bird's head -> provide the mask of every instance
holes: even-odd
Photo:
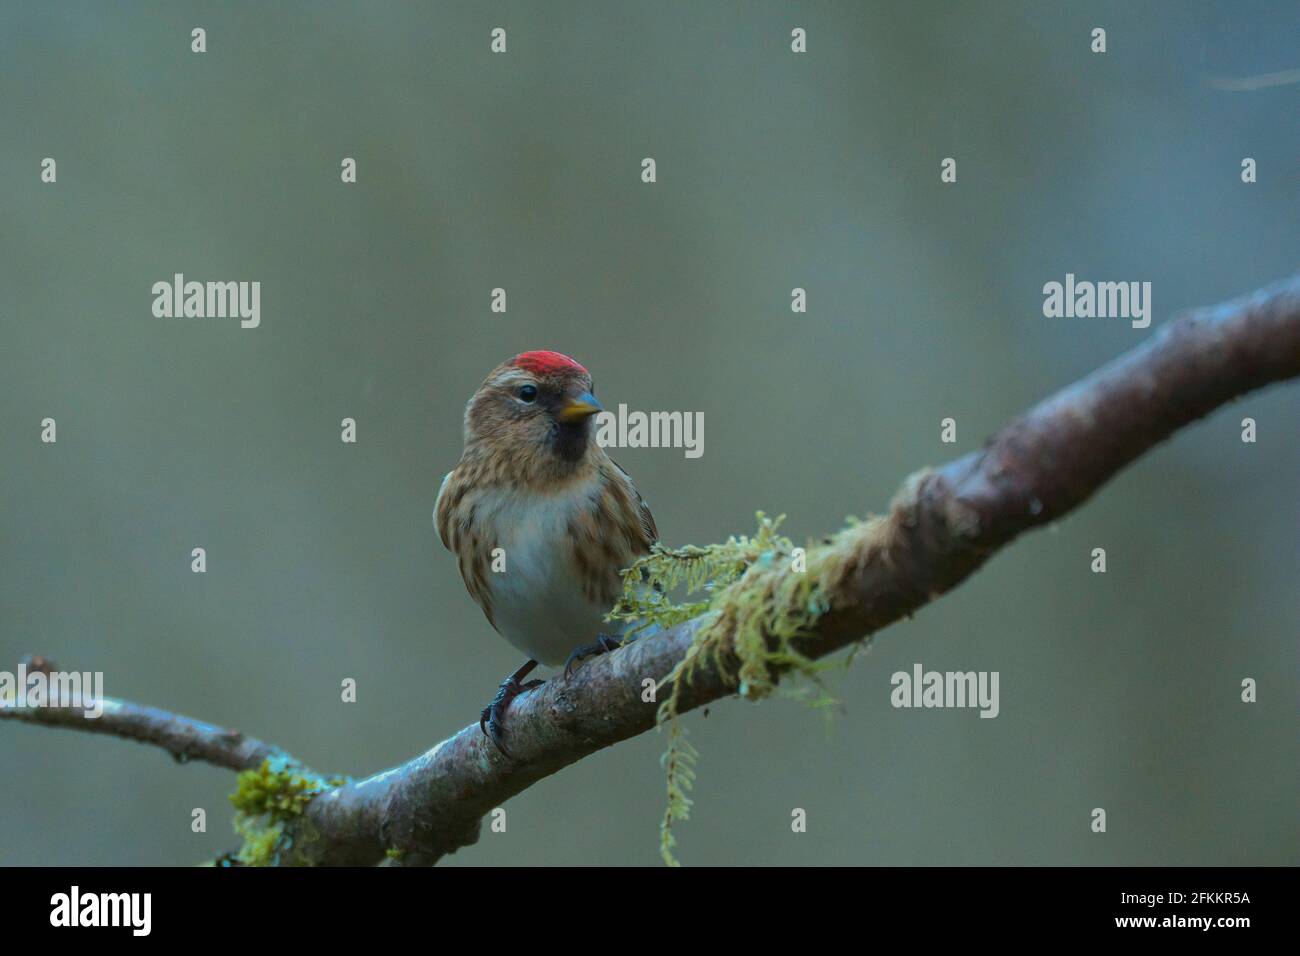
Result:
[[[494,457],[518,479],[526,480],[542,473],[554,474],[577,468],[594,445],[590,418],[603,408],[594,396],[591,375],[582,365],[565,355],[551,351],[527,351],[494,368],[470,400],[465,411],[465,447]]]

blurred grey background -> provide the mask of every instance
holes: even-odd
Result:
[[[705,413],[705,456],[654,449],[621,451],[670,544],[706,543],[752,529],[755,509],[786,513],[796,540],[838,528],[846,515],[882,510],[905,474],[973,448],[1009,417],[1143,339],[1180,309],[1222,300],[1292,272],[1300,249],[1300,84],[1229,93],[1211,81],[1299,68],[1295,3],[522,3],[5,3],[0,9],[0,670],[37,651],[69,668],[105,671],[108,693],[183,711],[278,742],[323,771],[364,775],[409,758],[472,721],[520,656],[490,630],[430,526],[437,483],[460,455],[462,406],[492,365],[524,348],[558,348],[589,366],[605,403]],[[722,702],[687,723],[702,754],[694,817],[678,831],[685,864],[1285,864],[1297,862],[1297,388],[1250,395],[1145,457],[1066,522],[1018,542],[957,591],[883,635],[833,687],[842,701],[829,737],[817,715],[793,702]],[[121,740],[0,723],[0,864],[191,864],[230,848],[230,774]],[[506,834],[487,833],[452,864],[657,864],[664,736],[650,734],[581,762],[509,802]],[[929,669],[1000,671],[1002,715],[891,709],[889,675],[920,661]],[[153,318],[151,284],[177,272],[198,280],[260,280],[262,324]],[[1153,282],[1154,324],[1043,318],[1041,286],[1065,277]],[[508,29],[508,54],[488,52],[492,27]],[[1109,573],[1089,573],[1090,549],[1107,548]],[[809,313],[790,313],[792,287],[809,289]],[[1107,28],[1109,53],[1089,52],[1091,27]],[[939,443],[939,421],[957,419],[958,445]],[[1258,419],[1258,444],[1239,441],[1241,417]],[[1259,681],[1259,703],[1239,702],[1241,678]],[[339,442],[342,417],[357,418],[359,443]],[[342,157],[358,159],[358,184],[340,183]],[[938,182],[945,156],[958,159],[958,184]],[[642,157],[658,160],[658,184],[640,183]],[[508,289],[508,314],[488,311],[495,286]],[[1240,182],[1242,157],[1258,160],[1259,183]],[[43,417],[58,420],[58,444],[38,440]],[[190,832],[192,808],[208,808],[208,833]],[[58,184],[38,180],[43,157],[57,159]],[[342,678],[359,681],[358,703],[340,703]],[[789,51],[794,26],[808,30],[808,54]],[[190,573],[194,546],[208,549],[208,573]],[[208,53],[189,52],[194,26],[208,30]],[[1088,830],[1096,806],[1110,814],[1104,837]],[[793,807],[808,811],[807,834],[790,832]]]

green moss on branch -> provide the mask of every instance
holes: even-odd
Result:
[[[887,519],[852,520],[846,528],[817,547],[798,548],[778,531],[783,516],[772,520],[760,511],[755,535],[734,537],[722,544],[671,549],[658,546],[624,573],[624,594],[610,619],[627,622],[629,636],[650,628],[667,628],[703,615],[708,616],[682,660],[664,680],[671,686],[657,713],[659,727],[668,729],[669,741],[663,760],[667,778],[667,805],[660,827],[660,854],[668,865],[675,865],[673,824],[688,819],[698,751],[687,741],[679,717],[681,695],[703,661],[745,698],[757,701],[774,693],[782,677],[791,672],[812,679],[820,689],[819,673],[834,664],[814,661],[798,649],[800,639],[814,632],[818,620],[831,609],[833,598],[858,562],[875,558],[890,534]],[[808,701],[819,708],[833,701],[824,691]]]

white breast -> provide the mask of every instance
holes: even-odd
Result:
[[[602,621],[609,608],[588,603],[571,560],[567,528],[575,508],[588,507],[599,488],[594,480],[586,491],[555,496],[530,495],[516,490],[506,492],[488,491],[476,500],[476,517],[483,521],[487,537],[504,550],[505,570],[487,574],[492,593],[493,617],[498,630],[515,648],[546,665],[561,665],[577,645],[592,642],[601,631],[613,629]]]

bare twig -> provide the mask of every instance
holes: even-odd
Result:
[[[886,517],[825,541],[821,555],[836,571],[824,581],[821,597],[830,607],[805,634],[798,648],[810,657],[821,657],[895,622],[960,583],[994,553],[1024,531],[1058,519],[1084,501],[1130,462],[1182,427],[1241,394],[1300,375],[1300,282],[1299,275],[1238,300],[1191,314],[1165,326],[1135,349],[1043,402],[993,436],[982,449],[906,480]],[[295,826],[309,828],[313,839],[296,841],[280,855],[284,863],[365,865],[383,861],[389,849],[405,864],[426,864],[477,840],[481,816],[535,782],[602,748],[645,731],[655,724],[656,707],[642,700],[642,683],[647,676],[661,682],[685,656],[703,627],[727,627],[725,614],[720,626],[695,619],[588,663],[570,681],[554,680],[514,701],[509,718],[510,761],[488,744],[474,724],[398,768],[317,795]],[[215,747],[209,725],[120,702],[116,706],[150,717],[93,728],[166,745],[187,740],[188,755],[234,767],[250,767],[261,743],[246,740],[238,758]],[[731,663],[702,661],[679,696],[681,712],[735,692]],[[751,585],[775,601],[785,569],[751,570]],[[31,714],[24,719],[85,728],[84,721]],[[158,731],[170,721],[183,721],[191,737],[175,737]]]
[[[100,698],[103,713],[97,718],[88,718],[82,708],[16,706],[0,703],[0,719],[10,719],[48,726],[70,728],[131,739],[164,748],[180,763],[197,760],[236,770],[256,768],[264,759],[280,759],[294,765],[299,763],[282,749],[231,729],[226,729],[160,709],[113,698]]]

